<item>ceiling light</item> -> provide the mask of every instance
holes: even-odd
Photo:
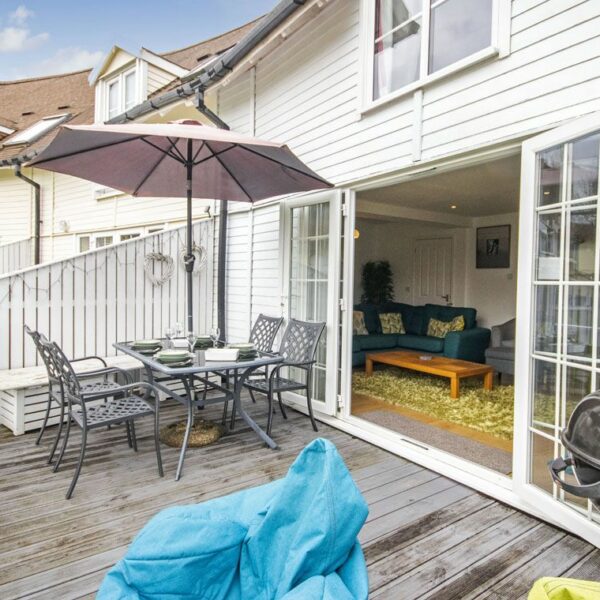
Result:
[[[360,236],[360,232],[358,228],[355,228],[353,232],[353,237],[354,239],[358,239]]]
[[[457,209],[457,205],[453,204],[452,205],[451,203],[450,208],[454,210],[455,209]]]

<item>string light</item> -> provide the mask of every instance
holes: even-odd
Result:
[[[0,305],[8,298],[19,283],[29,292],[45,293],[48,297],[52,289],[62,280],[64,271],[70,267],[71,272],[79,271],[85,273],[91,270],[78,265],[75,261],[86,261],[86,256],[97,255],[101,252],[105,254],[103,262],[94,266],[93,270],[100,273],[106,266],[107,262],[112,259],[116,259],[117,264],[121,267],[133,266],[139,261],[123,261],[119,255],[118,249],[128,244],[136,246],[136,256],[148,254],[148,244],[151,244],[150,252],[157,252],[155,245],[156,241],[148,236],[131,240],[122,245],[112,245],[100,250],[96,250],[84,256],[71,257],[62,261],[60,271],[54,280],[45,288],[29,284],[22,273],[16,273],[5,277],[14,280],[9,283],[8,289],[0,301]],[[186,228],[177,228],[151,237],[158,239],[159,252],[161,245],[172,241],[174,237],[181,248],[185,248],[185,243],[182,233]],[[208,221],[202,221],[199,225],[201,243],[199,247],[203,247],[202,240],[207,236]],[[49,265],[39,265],[38,269],[48,267]],[[143,260],[139,264],[145,264]],[[168,240],[164,239],[168,236]]]

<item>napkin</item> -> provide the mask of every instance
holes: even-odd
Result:
[[[208,348],[205,352],[205,361],[216,361],[223,362],[236,361],[238,358],[239,350],[231,348]]]

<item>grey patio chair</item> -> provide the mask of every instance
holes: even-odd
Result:
[[[249,342],[253,343],[257,351],[265,353],[269,353],[273,351],[273,345],[278,331],[283,321],[283,317],[271,317],[261,313],[258,316],[252,328],[250,335]],[[267,368],[262,369],[257,369],[250,377],[251,380],[258,379],[265,379],[267,375]],[[256,402],[253,391],[249,390],[252,401]]]
[[[282,339],[278,354],[284,358],[283,362],[275,366],[269,373],[266,379],[246,382],[244,386],[250,391],[255,391],[266,395],[268,402],[268,413],[267,434],[271,435],[273,411],[273,395],[277,394],[278,403],[283,417],[287,419],[281,395],[283,392],[305,390],[310,420],[314,431],[318,431],[312,408],[311,390],[312,386],[312,370],[316,361],[315,356],[319,340],[325,327],[325,322],[306,322],[294,319],[290,319]],[[306,381],[302,382],[294,379],[286,378],[280,375],[282,369],[291,367],[300,369],[306,372]],[[232,422],[235,415],[235,407],[233,408]]]
[[[48,465],[52,462],[63,429],[65,410],[64,396],[61,381],[47,347],[43,345],[42,340],[47,340],[40,332],[33,330],[25,324],[23,329],[31,338],[46,369],[48,378],[48,396],[44,418],[35,443],[39,445],[48,423],[52,405],[56,404],[60,411],[58,429],[48,459]],[[86,360],[96,360],[103,364],[102,368],[82,373],[78,375],[83,392],[98,388],[105,390],[118,388],[119,384],[107,378],[110,374],[121,374],[127,383],[131,383],[131,378],[127,372],[117,367],[108,367],[104,359],[98,356],[87,356],[79,359],[74,359],[69,362],[74,363]],[[84,379],[102,377],[102,382],[86,383],[81,383]],[[132,445],[129,427],[127,427],[128,439]]]
[[[49,354],[61,384],[68,412],[67,427],[60,452],[54,470],[58,470],[63,458],[68,442],[71,426],[73,422],[81,428],[81,444],[79,456],[74,475],[66,495],[66,500],[71,498],[79,476],[85,455],[88,431],[119,423],[125,422],[129,425],[133,444],[133,449],[137,452],[137,445],[133,423],[135,419],[150,415],[154,415],[154,440],[159,476],[163,477],[163,472],[159,438],[159,391],[147,382],[136,382],[105,390],[102,385],[84,391],[71,364],[58,345],[41,337],[40,340],[44,348]],[[148,402],[150,395],[154,396],[153,405]],[[89,406],[90,401],[105,401]],[[139,394],[142,389],[144,394]]]
[[[268,353],[273,352],[273,345],[278,331],[283,321],[283,317],[272,317],[260,313],[255,321],[250,334],[249,342],[253,343],[256,350],[262,353]],[[265,380],[267,375],[267,368],[261,368],[254,371],[249,377],[250,380],[260,379]],[[229,401],[225,401],[222,420],[222,425],[226,424]],[[257,402],[251,389],[249,391],[253,403]]]

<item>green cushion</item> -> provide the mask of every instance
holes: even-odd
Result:
[[[451,321],[456,317],[462,315],[465,321],[465,329],[470,329],[476,326],[476,317],[477,313],[476,309],[472,308],[448,306],[430,304],[426,304],[424,308],[425,310],[425,334],[430,319],[433,318],[438,320],[447,322]]]
[[[355,305],[353,310],[358,311],[362,311],[364,315],[365,326],[370,334],[381,334],[381,327],[378,315],[378,311],[376,305],[365,303]]]
[[[398,334],[374,334],[376,335],[362,336],[354,336],[354,340],[358,341],[361,350],[367,350],[374,351],[382,349],[388,349],[396,347],[398,338]],[[353,347],[354,349],[354,342]]]
[[[426,336],[420,336],[408,334],[403,335],[398,335],[397,346],[401,348],[437,353],[443,352],[444,348],[444,339]]]
[[[382,305],[378,308],[379,313],[400,312],[402,315],[403,322],[405,329],[408,334],[421,335],[426,335],[427,323],[424,319],[424,306],[413,306],[405,303],[389,302]]]

